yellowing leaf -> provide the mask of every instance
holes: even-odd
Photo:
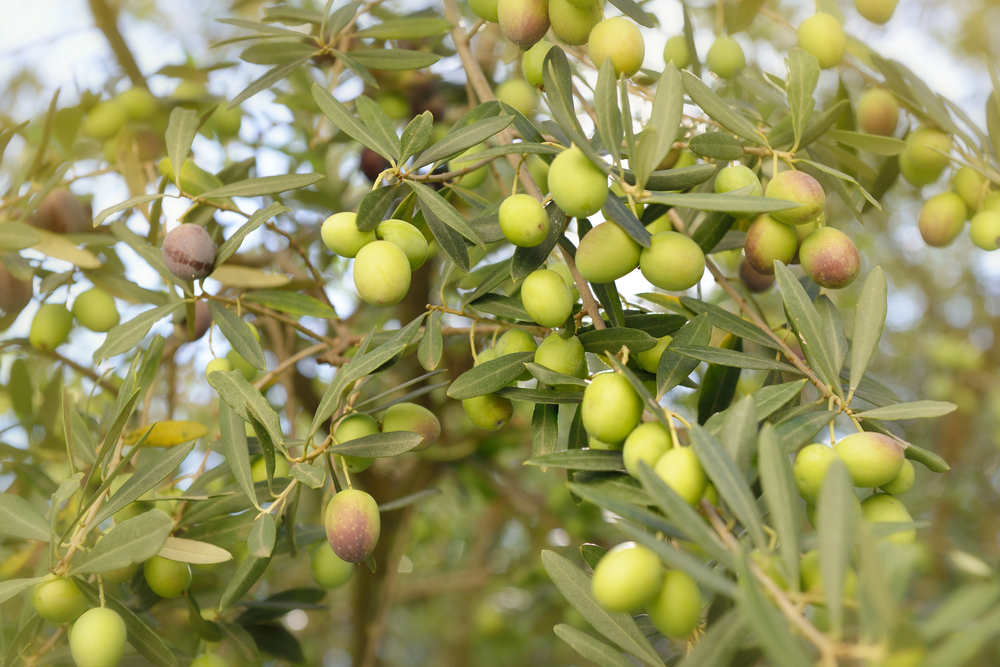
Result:
[[[32,249],[52,258],[70,262],[76,266],[85,269],[93,269],[101,266],[100,260],[93,254],[86,250],[78,248],[71,242],[60,235],[44,230],[36,230],[42,235],[42,241],[34,245]]]
[[[282,287],[292,281],[288,276],[267,273],[258,269],[247,267],[231,265],[223,265],[215,270],[209,277],[229,286],[234,287],[254,289],[266,289]]]
[[[156,423],[144,445],[148,447],[173,447],[202,437],[208,433],[208,428],[199,422],[166,420]],[[138,428],[125,435],[125,444],[130,445],[135,444],[146,430],[145,428]]]

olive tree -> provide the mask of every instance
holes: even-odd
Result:
[[[260,76],[232,99],[218,99],[202,85],[213,66],[160,72],[185,77],[171,96],[153,96],[103,2],[90,3],[128,78],[64,106],[57,92],[42,117],[4,124],[0,141],[8,187],[0,205],[2,326],[20,334],[3,339],[13,442],[2,449],[11,484],[0,498],[4,664],[113,666],[124,660],[166,666],[321,661],[322,637],[300,639],[278,620],[289,612],[318,610],[329,589],[353,586],[351,655],[359,666],[377,665],[414,520],[449,478],[452,504],[485,479],[523,503],[531,484],[502,467],[503,449],[572,503],[543,525],[563,536],[529,556],[547,575],[528,584],[541,591],[552,584],[579,616],[554,626],[554,636],[597,665],[958,665],[972,659],[999,631],[992,593],[962,588],[938,605],[914,605],[911,582],[920,575],[921,541],[904,494],[949,464],[907,435],[918,420],[947,415],[955,404],[903,398],[870,372],[889,309],[889,280],[865,255],[858,231],[893,190],[914,195],[949,174],[952,188],[925,201],[916,225],[928,246],[948,246],[965,231],[986,252],[1000,247],[1000,97],[988,98],[985,129],[902,65],[844,34],[841,11],[832,5],[793,26],[782,12],[761,1],[723,2],[705,13],[717,36],[704,55],[696,49],[700,13],[683,6],[683,24],[669,26],[631,0],[443,0],[413,13],[400,3],[328,1],[325,6],[266,5],[258,19],[220,17],[236,31],[219,50],[235,47]],[[92,214],[75,191],[111,174],[131,196]],[[783,73],[762,72],[744,53],[748,33],[785,50]],[[880,24],[891,20],[895,1],[859,0],[848,11]],[[241,146],[243,158],[211,171],[198,146]],[[244,103],[268,90],[288,122],[256,112],[248,129]],[[489,550],[497,520],[482,514],[480,557]],[[667,37],[663,56],[646,52],[645,39],[656,31]],[[288,163],[278,174],[257,161],[270,150]],[[291,140],[265,140],[262,127],[275,125]],[[446,660],[472,665],[468,646]]]

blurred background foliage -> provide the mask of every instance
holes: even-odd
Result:
[[[442,492],[385,519],[384,531],[398,538],[381,542],[375,558],[386,572],[360,576],[322,601],[329,609],[288,613],[283,622],[302,642],[306,663],[335,667],[355,665],[372,620],[385,629],[379,656],[385,665],[571,665],[582,660],[550,631],[558,621],[586,627],[548,580],[537,556],[543,547],[570,554],[584,541],[612,545],[619,539],[597,507],[575,504],[564,486],[565,473],[522,466],[530,454],[530,413],[517,412],[509,427],[493,435],[474,430],[457,402],[446,400],[441,390],[424,398],[440,414],[444,432],[434,459],[381,459],[361,482],[382,502],[431,485]],[[937,476],[917,466],[919,493],[906,498],[913,519],[929,521],[916,600],[929,602],[983,574],[976,560],[1000,567],[1000,351],[1000,258],[976,250],[965,234],[946,250],[926,248],[915,225],[922,194],[900,180],[884,197],[886,214],[869,210],[862,226],[831,204],[826,215],[856,240],[863,258],[862,274],[881,264],[890,280],[888,323],[871,370],[905,400],[928,398],[956,402],[960,410],[944,418],[905,425],[908,440],[941,454],[953,468]],[[32,3],[8,3],[0,35],[0,120],[6,127],[42,117],[56,88],[60,88],[59,105],[92,104],[97,96],[128,88],[120,61],[94,23],[93,10],[117,13],[123,36],[155,94],[164,97],[194,91],[204,104],[231,98],[264,70],[236,60],[245,43],[218,44],[239,32],[213,19],[221,17],[259,18],[264,1],[44,0]],[[298,70],[277,97],[266,91],[246,102],[239,137],[222,145],[200,137],[193,146],[199,163],[211,172],[256,157],[258,175],[291,172],[305,163],[328,177],[285,231],[317,241],[319,222],[332,211],[353,210],[371,184],[359,172],[356,145],[341,143],[319,151],[309,146],[313,128],[301,110],[314,111],[305,70]],[[984,62],[1000,60],[1000,3],[996,0],[903,0],[894,20],[884,28],[847,20],[847,32],[905,63],[982,124],[989,81]],[[17,449],[26,443],[12,427],[28,414],[50,460],[36,469],[5,448],[0,486],[7,488],[16,473],[46,497],[65,476],[61,449],[43,439],[57,427],[53,360],[35,359],[21,367],[6,353],[0,365],[0,439]],[[452,122],[465,110],[464,76],[455,58],[444,58],[426,79],[411,73],[388,77],[372,95],[404,116],[428,108]],[[202,376],[211,353],[208,339],[179,349],[175,366],[162,376],[151,413],[214,424],[218,401]],[[773,72],[782,72],[781,51],[795,40],[792,31],[760,16],[749,31],[739,35],[752,64]],[[358,310],[352,292],[343,289],[346,260],[328,256],[317,259],[329,281],[327,292],[354,332],[365,333],[384,315]],[[663,40],[681,30],[679,0],[654,0],[642,4],[662,22],[659,31],[647,31],[647,65],[659,69]],[[257,595],[311,584],[307,553],[270,570]],[[390,315],[409,322],[438,288],[432,262],[416,273],[410,298]],[[80,182],[76,194],[92,197],[94,212],[128,197],[120,178],[102,177]],[[164,633],[183,648],[190,641],[183,600],[153,609]],[[230,578],[235,564],[198,568],[193,594],[210,600]],[[513,53],[485,38],[476,54],[499,81],[513,68]],[[700,53],[714,40],[715,3],[690,1]],[[467,340],[449,338],[442,366],[456,375],[471,365]],[[417,374],[411,359],[372,383],[371,395]],[[30,555],[0,546],[0,579],[15,575]],[[67,357],[86,365],[98,338],[78,332]],[[812,2],[766,3],[792,22],[813,11]],[[303,493],[300,520],[320,524],[320,492]],[[414,14],[430,3],[425,0],[390,0],[374,11]],[[680,387],[668,399],[684,414],[695,415],[694,393]],[[860,286],[860,281],[833,296],[848,320]],[[306,383],[328,381],[330,368],[303,363],[298,367]],[[373,585],[390,592],[395,604],[369,609]],[[32,316],[29,308],[2,337],[23,337]],[[6,189],[19,165],[8,157],[0,168],[0,189]],[[125,257],[121,271],[141,285],[157,277],[135,272]],[[741,392],[759,387],[762,375],[744,371]],[[253,237],[257,254],[279,251],[262,234]],[[986,648],[978,664],[997,664],[1000,644]],[[772,293],[760,301],[777,320],[781,301]],[[836,78],[822,77],[820,96],[836,95]],[[450,55],[446,42],[430,40],[419,47]],[[318,396],[315,386],[293,389],[296,400]],[[77,376],[75,388],[86,396],[93,383]],[[16,137],[6,155],[18,155],[25,142]],[[729,275],[736,275],[738,254],[725,260]],[[28,379],[32,393],[8,391]],[[706,282],[704,296],[723,300]],[[271,400],[289,399],[280,385]],[[825,11],[836,10],[834,2],[820,0]],[[99,168],[101,156],[95,153],[89,166]]]

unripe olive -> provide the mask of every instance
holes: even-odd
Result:
[[[537,347],[533,362],[556,372],[575,377],[585,364],[585,352],[583,346],[578,337],[574,336],[564,338],[556,333],[552,333]]]
[[[509,422],[513,413],[513,403],[507,398],[494,394],[485,395],[463,400],[462,405],[466,414],[475,426],[483,430],[492,431],[499,430]]]
[[[970,237],[974,244],[980,248],[989,251],[997,250],[1000,246],[1000,214],[992,211],[985,210],[976,214],[972,219],[970,225]]]
[[[651,235],[664,231],[674,231],[674,228],[668,214],[664,214],[645,226],[647,230]]]
[[[917,170],[940,173],[948,164],[948,155],[953,147],[951,138],[939,129],[928,127],[921,127],[909,134],[906,139],[907,147],[904,152],[908,157],[911,164]]]
[[[238,107],[228,109],[226,103],[221,103],[216,107],[215,111],[209,120],[209,124],[219,139],[224,141],[231,138],[238,136],[242,123],[242,110]]]
[[[820,567],[820,552],[812,549],[803,555],[800,564],[800,577],[803,590],[810,593],[822,595],[825,591]],[[857,577],[853,568],[848,567],[845,573],[842,591],[842,595],[849,598],[855,595],[857,587]]]
[[[744,53],[738,42],[729,37],[718,37],[706,53],[706,64],[709,70],[724,79],[733,79],[746,67],[746,61]]]
[[[186,223],[173,228],[164,238],[162,245],[162,255],[167,268],[176,276],[183,280],[196,280],[206,278],[213,270],[216,256],[216,247],[211,237],[205,229],[196,224]]]
[[[87,610],[89,603],[75,582],[70,578],[60,577],[37,585],[34,589],[32,597],[34,609],[39,616],[48,621],[59,624],[74,621]]]
[[[602,2],[593,2],[580,6],[569,0],[549,0],[549,7],[548,12],[552,30],[558,39],[570,45],[576,46],[586,44],[593,28],[602,21]]]
[[[80,234],[90,230],[92,221],[78,198],[68,188],[56,188],[46,195],[29,221],[32,225],[59,234]]]
[[[836,450],[826,445],[814,443],[806,446],[797,454],[793,467],[793,473],[800,496],[808,503],[816,504],[821,488],[830,465],[840,458]]]
[[[578,270],[584,279],[593,283],[609,283],[626,275],[635,269],[639,264],[642,247],[614,222],[606,221],[595,226],[581,239],[575,258]]]
[[[476,357],[474,365],[477,366],[488,361],[495,359],[497,355],[496,352],[496,348],[492,347],[491,348],[487,348],[479,352]]]
[[[888,494],[895,496],[901,495],[909,491],[913,486],[915,479],[915,470],[911,460],[905,459],[898,475],[890,482],[880,486],[881,490]]]
[[[523,282],[520,291],[523,306],[532,320],[543,326],[552,328],[563,324],[572,315],[573,299],[570,290],[563,277],[554,271],[543,269],[539,269],[528,275]]]
[[[831,15],[823,12],[818,12],[800,23],[797,33],[798,46],[817,58],[822,69],[828,69],[839,65],[844,55],[846,48],[846,38],[843,29],[837,19]]]
[[[529,48],[544,37],[550,26],[548,11],[548,0],[498,0],[498,20],[503,35],[510,41],[525,50]]]
[[[0,316],[11,316],[21,312],[30,301],[33,293],[32,281],[19,279],[13,276],[4,266],[0,264]]]
[[[697,506],[705,491],[707,483],[707,478],[698,458],[690,447],[673,447],[662,455],[655,466],[654,470],[658,477],[688,503],[693,506]]]
[[[102,579],[106,582],[121,584],[130,581],[140,569],[141,565],[138,563],[133,563],[125,567],[101,573]]]
[[[640,423],[626,438],[623,449],[624,464],[627,472],[634,477],[638,477],[639,461],[645,462],[650,468],[654,468],[660,457],[674,446],[669,430],[658,422]]]
[[[192,579],[190,564],[170,560],[159,556],[154,556],[144,563],[143,570],[146,581],[152,591],[163,598],[176,598],[181,596],[190,586]]]
[[[689,66],[691,61],[690,53],[685,35],[677,35],[669,38],[666,42],[663,54],[665,63],[673,62],[678,70],[683,69]]]
[[[599,211],[608,197],[607,177],[578,147],[574,146],[556,156],[552,162],[548,174],[548,186],[556,205],[566,214],[575,217],[587,217]]]
[[[641,399],[624,375],[611,372],[597,374],[585,389],[581,407],[583,424],[588,434],[602,441],[612,444],[622,443],[638,424],[642,416],[643,406]]]
[[[239,370],[247,381],[253,381],[256,377],[258,373],[258,369],[251,364],[233,348],[227,352],[226,359],[233,370]]]
[[[654,286],[670,291],[683,291],[695,286],[702,278],[705,268],[705,256],[700,246],[689,237],[677,232],[669,231],[653,234],[651,241],[651,248],[642,248],[639,264],[643,276]]]
[[[817,180],[805,172],[794,170],[788,170],[779,173],[769,181],[766,193],[767,197],[795,202],[801,205],[794,208],[772,212],[771,216],[779,222],[791,225],[799,225],[807,223],[817,218],[823,211],[826,199],[824,190]]]
[[[548,235],[549,227],[549,222],[547,214],[541,203],[533,197],[525,194],[515,194],[506,198],[501,205],[499,211],[499,224],[504,235],[513,245],[521,247],[534,247],[542,243]]]
[[[984,199],[982,208],[985,210],[1000,213],[1000,194],[991,194]]]
[[[957,194],[953,192],[944,192],[930,198],[923,203],[918,220],[918,227],[924,242],[934,247],[945,247],[954,241],[964,228],[968,212],[964,200]]]
[[[120,323],[120,318],[113,297],[101,288],[95,287],[78,295],[75,299],[72,312],[77,321],[86,328],[95,332],[106,332]]]
[[[326,509],[325,524],[328,541],[334,553],[341,559],[350,563],[358,563],[369,557],[377,544],[380,532],[380,518],[377,504],[371,496],[363,491],[350,489],[336,493]]]
[[[343,257],[354,258],[363,247],[376,239],[375,231],[360,232],[356,225],[356,212],[341,212],[328,217],[323,223],[321,229],[321,236],[324,243],[331,251]]]
[[[311,562],[311,569],[313,577],[317,584],[326,589],[333,589],[341,587],[348,582],[354,569],[352,564],[341,559],[332,549],[328,542],[321,542],[312,553]]]
[[[202,84],[191,80],[182,80],[176,86],[171,96],[176,100],[187,102],[195,101],[206,96],[207,92]]]
[[[411,273],[409,261],[403,250],[396,245],[387,241],[374,241],[361,248],[355,259],[353,271],[354,283],[359,296],[368,303],[380,307],[390,307],[400,302],[406,295],[410,287]]]
[[[390,219],[379,224],[376,230],[377,239],[390,242],[399,247],[407,257],[411,271],[415,271],[423,265],[428,255],[428,244],[426,239],[420,231],[413,225],[402,220]]]
[[[31,345],[36,349],[43,351],[51,351],[63,344],[67,339],[72,327],[72,314],[64,305],[48,303],[41,306],[36,313],[31,324],[28,337]]]
[[[919,168],[913,164],[909,150],[905,149],[898,157],[900,173],[907,182],[916,187],[921,187],[933,183],[939,179],[943,170],[935,169],[923,169]]]
[[[592,593],[597,602],[606,610],[616,612],[628,612],[644,605],[660,592],[663,580],[663,567],[657,555],[647,547],[631,542],[627,542],[618,545],[606,553],[597,564],[594,570],[591,586]]]
[[[217,654],[204,653],[192,660],[188,667],[229,667],[229,663],[223,658]]]
[[[657,339],[657,344],[652,348],[636,354],[636,359],[638,364],[641,369],[649,373],[656,374],[663,353],[672,341],[672,337],[668,335]]]
[[[892,136],[898,124],[900,106],[895,96],[887,90],[880,88],[873,88],[866,91],[861,97],[857,106],[857,120],[859,128],[866,133],[883,136]]]
[[[855,486],[862,487],[876,487],[889,483],[896,478],[902,467],[904,459],[903,449],[894,439],[878,433],[863,432],[850,435],[837,442],[835,448],[851,475]]]
[[[344,418],[339,422],[334,431],[334,437],[338,443],[344,443],[359,438],[379,434],[378,424],[374,418],[364,413],[354,413]],[[375,463],[373,458],[342,455],[350,473],[361,473]]]
[[[89,110],[81,126],[81,134],[99,140],[103,140],[115,136],[128,120],[128,114],[124,106],[115,100],[99,103]]]
[[[254,483],[267,481],[266,463],[262,455],[256,458],[251,466],[251,476]],[[272,478],[285,478],[289,476],[290,468],[288,461],[283,456],[277,455],[274,460],[274,469]]]
[[[776,221],[771,216],[764,214],[757,218],[747,231],[744,249],[747,261],[757,273],[765,275],[774,275],[774,260],[779,260],[784,264],[789,264],[798,250],[798,236],[796,228]]]
[[[482,185],[485,181],[489,172],[489,167],[485,165],[461,176],[455,185],[467,189],[474,189]],[[472,165],[476,161],[470,161],[466,162],[456,163],[449,162],[446,169],[450,172],[466,168]],[[461,153],[459,157],[462,157],[476,154],[485,150],[484,144],[478,144]]]
[[[411,451],[420,451],[428,448],[440,439],[441,431],[441,426],[437,417],[428,409],[415,403],[405,402],[390,406],[384,414],[382,432],[406,431],[420,434],[423,438],[418,446]]]
[[[473,13],[486,21],[495,23],[499,21],[498,14],[498,0],[469,0],[469,6]]]
[[[676,638],[686,637],[694,631],[699,622],[704,602],[697,584],[691,576],[682,571],[672,570],[664,574],[662,587],[655,598],[647,606],[650,621],[663,635]]]
[[[549,164],[545,162],[536,156],[532,156],[527,160],[528,173],[537,186],[542,195],[549,193],[548,180]]]
[[[885,24],[891,17],[896,7],[898,0],[855,0],[855,5],[860,15],[872,23],[881,24]]]
[[[616,16],[599,22],[590,32],[588,46],[590,58],[598,69],[606,58],[610,58],[614,67],[616,76],[624,75],[630,77],[637,73],[643,64],[645,52],[644,40],[641,32],[635,24],[623,17]]]
[[[205,375],[206,373],[206,378],[213,372],[217,371],[226,372],[233,370],[231,362],[225,358],[213,358],[206,366]]]
[[[799,247],[799,258],[803,269],[812,280],[824,288],[839,289],[847,286],[856,278],[860,270],[860,257],[855,245],[847,235],[832,227],[821,227],[805,238]]]
[[[127,634],[125,623],[117,613],[106,607],[91,608],[78,618],[70,633],[69,642],[71,654],[76,667],[116,667],[121,661],[126,646]]]
[[[750,196],[763,197],[763,191],[760,181],[756,173],[744,165],[736,165],[723,168],[717,173],[714,185],[715,193],[720,194],[752,186],[751,192],[742,196]],[[751,212],[731,211],[731,215],[738,218],[744,218],[755,215]]]
[[[884,493],[876,493],[865,499],[861,504],[862,512],[865,520],[874,523],[905,523],[912,522],[912,518],[903,503],[891,495]],[[893,533],[884,539],[900,545],[912,544],[916,538],[916,530],[912,529]]]
[[[744,257],[740,262],[739,271],[739,278],[751,293],[761,293],[767,291],[774,284],[775,280],[773,273],[773,266],[771,274],[767,275],[756,271]],[[793,262],[798,258],[793,257]],[[795,227],[796,230],[802,227]]]
[[[530,49],[523,54],[522,59],[522,72],[526,81],[533,86],[538,87],[544,87],[543,73],[544,59],[548,52],[554,45],[546,40],[542,40],[533,45]]]
[[[982,207],[985,191],[986,179],[977,170],[967,166],[963,166],[955,172],[952,184],[954,191],[961,196],[970,212],[978,211]]]
[[[535,87],[522,78],[510,78],[499,85],[496,90],[496,97],[499,101],[512,107],[528,118],[532,116],[537,107],[539,95]]]
[[[149,90],[140,86],[128,89],[116,97],[117,101],[124,109],[129,119],[136,121],[145,121],[150,119],[156,112],[158,108],[157,98],[151,94]]]

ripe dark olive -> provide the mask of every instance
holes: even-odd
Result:
[[[365,560],[374,550],[380,536],[380,518],[377,504],[371,495],[359,490],[349,489],[336,494],[327,507],[325,518],[325,524],[328,541],[334,553],[343,560],[350,563],[357,563]]]
[[[180,225],[169,232],[163,239],[162,254],[167,267],[174,275],[183,280],[196,280],[205,278],[211,273],[214,267],[216,252],[215,244],[204,228],[194,224],[187,223]]]

